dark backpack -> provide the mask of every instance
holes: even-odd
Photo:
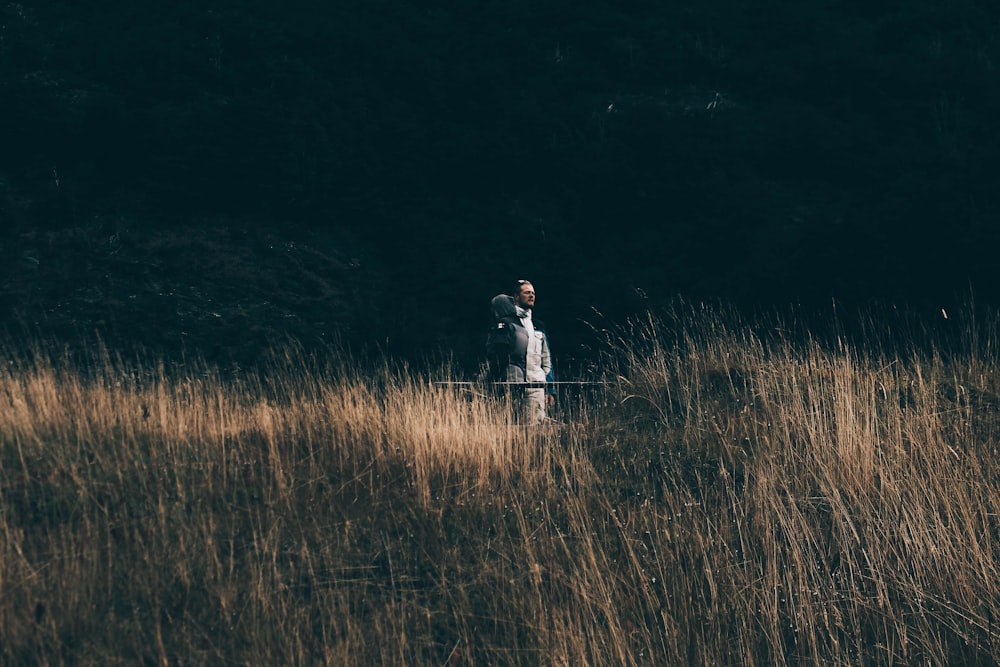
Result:
[[[505,318],[495,323],[487,335],[486,348],[488,372],[487,381],[497,382],[507,380],[507,370],[510,354],[513,347],[515,334],[513,327],[513,323],[509,322]]]
[[[486,347],[488,371],[487,379],[494,382],[507,380],[507,369],[511,353],[514,347],[516,335],[515,329],[520,323],[513,297],[500,293],[491,300],[491,306],[492,326],[487,335]]]

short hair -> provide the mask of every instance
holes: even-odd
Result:
[[[530,280],[522,279],[518,279],[515,284],[511,295],[515,297],[519,296],[522,287],[526,284],[532,285],[532,282]]]

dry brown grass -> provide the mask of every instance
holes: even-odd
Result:
[[[790,335],[710,309],[693,309],[676,318],[636,324],[616,342],[608,370],[623,381],[603,399],[581,400],[570,425],[530,431],[511,421],[502,402],[433,385],[437,375],[390,367],[362,372],[284,352],[259,371],[227,379],[203,363],[177,368],[97,354],[76,362],[39,353],[15,356],[0,374],[0,654],[6,664],[433,664],[526,665],[689,664],[993,664],[997,655],[998,481],[995,444],[1000,375],[989,353],[997,338],[984,326],[953,350],[915,344],[890,354],[884,345],[859,346]]]

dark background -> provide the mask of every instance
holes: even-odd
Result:
[[[214,0],[61,2],[0,4],[0,302],[10,330],[71,339],[98,333],[113,346],[135,343],[169,355],[183,349],[218,359],[248,360],[288,334],[308,345],[374,348],[413,359],[451,350],[468,367],[480,356],[490,299],[517,278],[531,278],[556,348],[567,364],[587,356],[591,329],[676,300],[722,300],[742,308],[859,306],[880,301],[935,313],[972,297],[984,307],[1000,299],[992,273],[1000,239],[997,178],[1000,155],[1000,10],[995,3],[966,1],[507,0],[406,2],[402,0]]]

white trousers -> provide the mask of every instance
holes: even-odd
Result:
[[[526,424],[536,425],[545,421],[546,417],[546,403],[545,390],[541,388],[529,388],[524,390],[524,394],[522,400],[522,410]]]

